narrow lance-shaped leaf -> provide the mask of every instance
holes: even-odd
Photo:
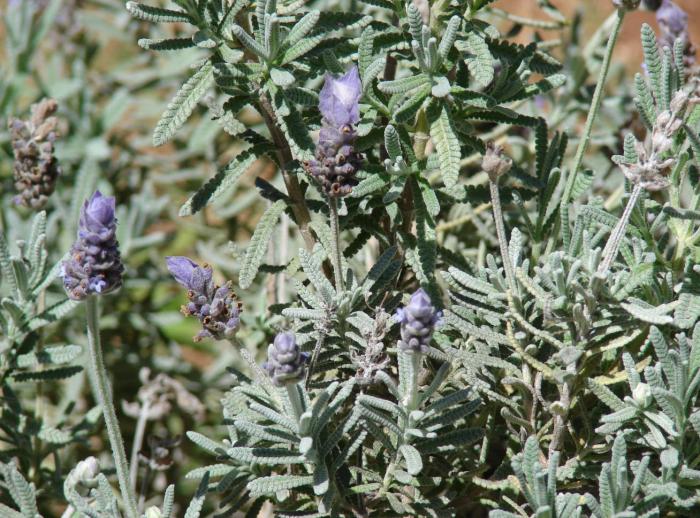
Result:
[[[239,284],[242,289],[248,288],[256,275],[264,257],[273,231],[279,217],[287,206],[284,200],[279,200],[271,205],[265,212],[257,225],[245,255],[239,276]]]
[[[453,187],[457,182],[459,174],[461,154],[459,142],[455,134],[447,107],[443,106],[437,119],[432,122],[430,129],[430,135],[434,143],[438,159],[441,174],[446,187]]]
[[[213,79],[213,68],[211,63],[207,61],[181,88],[177,93],[167,108],[155,129],[153,137],[154,146],[159,146],[164,144],[170,140],[178,129],[185,123],[192,113],[197,103],[206,92],[210,85]]]
[[[202,479],[195,495],[193,499],[191,500],[185,513],[185,518],[199,518],[202,510],[208,487],[209,479],[209,472],[207,472]]]
[[[467,58],[466,62],[469,70],[479,84],[486,87],[492,81],[494,76],[493,59],[488,46],[482,37],[475,33],[470,33],[467,38],[467,45],[470,51],[473,55]]]
[[[185,12],[146,5],[133,1],[129,1],[126,5],[126,9],[134,18],[154,23],[169,23],[180,22],[191,23],[191,17]]]

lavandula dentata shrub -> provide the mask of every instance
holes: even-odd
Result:
[[[247,146],[183,205],[181,215],[193,215],[213,203],[261,157],[274,163],[280,179],[256,178],[258,190],[269,202],[242,257],[239,278],[241,292],[254,288],[261,273],[268,273],[269,334],[275,333],[263,370],[254,363],[248,346],[253,336],[243,320],[232,343],[248,362],[249,373],[233,371],[238,381],[223,400],[224,416],[232,423],[225,443],[216,448],[200,434],[190,437],[225,464],[195,469],[190,476],[202,478],[200,492],[217,476],[228,510],[245,503],[255,510],[269,498],[278,512],[398,516],[463,515],[491,508],[494,516],[531,515],[581,516],[586,501],[594,513],[611,505],[604,484],[582,482],[628,465],[616,456],[606,469],[601,461],[613,431],[593,425],[603,414],[600,404],[616,405],[612,389],[623,372],[633,379],[623,348],[643,349],[649,324],[670,325],[680,307],[686,328],[696,321],[691,292],[673,290],[659,268],[689,271],[672,253],[672,240],[658,240],[666,219],[685,210],[652,199],[697,174],[689,165],[697,148],[692,87],[675,41],[664,51],[645,27],[643,43],[651,88],[638,78],[636,104],[650,136],[625,137],[616,182],[626,177],[631,189],[620,219],[594,198],[582,203],[597,174],[588,165],[598,118],[611,112],[603,100],[615,45],[626,15],[640,4],[637,0],[612,2],[614,12],[587,48],[570,85],[558,62],[536,44],[522,46],[502,41],[489,16],[511,17],[480,2],[429,6],[380,4],[385,15],[302,9],[269,1],[254,6],[210,2],[206,16],[183,2],[181,12],[152,10],[131,2],[131,14],[152,21],[186,20],[196,27],[192,41],[203,53],[197,70],[175,96],[155,130],[156,145],[170,140],[208,90],[220,96],[229,131]],[[669,499],[659,487],[674,477],[667,468],[658,484],[645,476],[647,465],[637,468],[635,490],[615,496],[613,506],[688,504],[685,488]],[[280,220],[297,225],[299,254],[273,253]],[[516,20],[548,31],[562,27],[562,16],[548,5],[550,21]],[[185,40],[142,40],[143,48],[176,50]],[[259,114],[258,126],[238,117],[247,105]],[[528,106],[555,105],[551,122]],[[599,76],[592,90],[581,87],[589,68]],[[581,90],[575,95],[549,96],[561,86]],[[578,136],[576,153],[567,154],[568,135]],[[583,111],[587,121],[582,131],[574,118]],[[646,420],[669,423],[653,411]],[[662,464],[682,470],[663,453]],[[280,288],[289,282],[296,297]]]
[[[662,36],[642,28],[645,65],[631,82],[613,55],[622,28],[637,23],[638,0],[609,1],[610,17],[587,34],[592,8],[584,1],[570,22],[547,1],[536,17],[514,16],[487,0],[338,3],[175,0],[171,3],[126,2],[130,23],[120,5],[92,4],[76,18],[86,30],[56,66],[31,59],[41,37],[46,34],[61,2],[35,2],[43,7],[24,17],[28,3],[11,3],[9,88],[0,82],[0,114],[23,114],[31,101],[49,93],[59,99],[66,133],[54,142],[63,173],[47,209],[26,232],[29,211],[8,206],[0,221],[2,429],[2,503],[25,515],[64,513],[68,516],[196,516],[238,514],[292,516],[692,516],[698,504],[698,317],[698,120],[696,74],[680,2],[643,2],[657,12]],[[103,337],[107,370],[81,360],[82,308],[88,309],[88,350],[95,354]],[[24,382],[69,377],[35,409]],[[152,150],[139,131],[177,81],[180,85],[155,127]],[[9,135],[0,133],[0,148],[9,160],[0,164],[6,201],[13,196]],[[111,443],[119,429],[126,444],[116,460],[121,497],[110,487]],[[89,398],[76,373],[84,362],[101,406],[87,412]],[[106,437],[92,437],[104,411],[108,427]],[[56,70],[70,70],[70,81],[56,81]],[[117,46],[93,47],[109,38],[114,32]],[[99,187],[120,202],[91,195]],[[135,39],[149,54],[133,53]]]

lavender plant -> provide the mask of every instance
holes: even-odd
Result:
[[[694,516],[700,508],[700,310],[698,252],[700,209],[700,90],[690,15],[672,0],[642,2],[659,29],[641,25],[642,66],[632,79],[613,56],[623,28],[638,23],[639,0],[613,0],[592,35],[581,21],[597,14],[585,3],[568,18],[549,2],[539,1],[537,18],[513,15],[489,0],[320,2],[181,0],[85,5],[52,1],[10,2],[3,16],[7,59],[0,64],[0,197],[0,516],[133,517],[220,516],[592,516],[599,517]],[[150,139],[140,131],[156,126]]]

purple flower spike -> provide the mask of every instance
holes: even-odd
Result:
[[[296,341],[294,333],[290,332],[283,332],[276,335],[273,343],[268,348],[268,361],[263,364],[263,368],[267,371],[274,385],[281,387],[288,384],[296,383],[304,377],[306,365],[309,358],[309,354],[301,351]]]
[[[362,94],[362,88],[357,67],[354,67],[339,79],[327,74],[320,96],[319,108],[323,117],[323,124],[320,130],[318,142],[315,153],[315,159],[306,161],[303,166],[309,174],[316,179],[328,197],[340,197],[348,195],[357,182],[355,177],[364,157],[354,149],[356,134],[353,126],[359,122],[359,100]]]
[[[355,125],[359,120],[359,100],[362,94],[362,87],[357,67],[353,66],[349,71],[340,78],[336,78],[331,75],[326,75],[325,82],[320,94],[319,108],[326,124],[340,130],[346,125]]]
[[[104,196],[97,190],[90,199],[84,203],[80,215],[77,238],[70,250],[70,258],[62,263],[61,274],[67,294],[72,300],[83,300],[90,294],[106,294],[121,287],[124,268],[121,259],[116,236],[115,198]]]
[[[202,324],[202,330],[194,337],[194,341],[199,341],[205,338],[223,339],[234,336],[240,323],[241,304],[237,299],[230,282],[220,287],[214,284],[212,268],[207,265],[201,267],[187,257],[177,256],[166,257],[167,267],[174,279],[181,285],[187,289],[188,303],[180,308],[185,316],[196,316]]]
[[[400,349],[407,352],[427,353],[434,329],[441,321],[442,313],[435,308],[432,304],[429,296],[421,287],[412,295],[408,304],[403,308],[397,310],[395,318],[401,325],[401,337],[398,343]]]
[[[686,67],[692,67],[695,62],[696,49],[690,39],[689,28],[689,19],[688,14],[671,0],[663,0],[660,7],[656,12],[656,16],[660,29],[660,35],[659,42],[661,47],[667,47],[673,51],[676,39],[680,39],[684,42],[683,55],[684,62]]]
[[[664,32],[667,32],[676,37],[678,37],[688,30],[688,14],[671,0],[664,0],[661,6],[656,13],[657,20]]]

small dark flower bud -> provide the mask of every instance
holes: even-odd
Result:
[[[54,191],[57,179],[62,171],[54,154],[54,143],[57,136],[56,129],[58,121],[53,115],[57,109],[57,102],[52,99],[44,99],[38,103],[31,106],[31,118],[25,121],[14,118],[10,120],[8,125],[14,154],[14,173],[15,187],[18,193],[14,200],[17,205],[39,210],[45,206],[49,197]]]
[[[512,160],[508,157],[505,154],[502,146],[497,145],[492,142],[488,142],[482,160],[482,168],[488,175],[490,180],[495,182],[503,175],[510,171],[512,164]]]
[[[182,313],[188,316],[196,316],[202,324],[202,330],[194,337],[194,341],[199,341],[205,338],[223,339],[234,336],[238,328],[240,321],[241,304],[237,299],[230,282],[220,287],[214,284],[212,268],[207,265],[201,267],[188,258],[180,256],[176,257],[166,257],[167,266],[169,271],[176,281],[188,290],[188,303],[181,308]]]
[[[439,324],[443,314],[432,305],[429,295],[420,287],[411,297],[408,305],[397,310],[395,318],[401,325],[400,333],[401,337],[398,343],[400,349],[407,352],[418,352],[425,353],[429,350],[429,346],[435,326]]]
[[[304,376],[309,357],[309,353],[301,352],[293,332],[283,332],[276,335],[273,343],[268,346],[268,360],[263,365],[274,385],[280,387],[289,384],[298,383]]]
[[[97,190],[93,195],[82,207],[78,228],[78,236],[71,248],[69,259],[63,262],[61,274],[67,294],[72,300],[83,300],[90,294],[106,294],[121,287],[124,268],[122,263],[116,237],[115,198],[104,196]]]

